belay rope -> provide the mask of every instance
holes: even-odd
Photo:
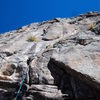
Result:
[[[18,96],[20,92],[24,81],[28,73],[29,68],[27,68],[24,76],[23,77],[22,81],[18,90],[17,94],[15,98],[15,100],[17,100]]]

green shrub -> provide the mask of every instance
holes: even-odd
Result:
[[[88,26],[88,30],[92,30],[94,27],[94,23],[92,21]]]
[[[31,35],[32,36],[29,36],[27,41],[30,42],[37,42],[38,41],[36,37]]]

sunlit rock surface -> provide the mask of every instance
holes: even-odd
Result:
[[[16,30],[5,33],[0,35],[0,100],[14,100],[17,94],[17,92],[22,81],[23,81],[23,77],[27,76],[26,77],[24,81],[23,85],[17,99],[20,100],[100,100],[100,19],[100,13],[98,12],[89,12],[89,13],[81,15],[77,17],[69,18],[57,18],[47,21],[40,23],[34,23],[20,28]]]

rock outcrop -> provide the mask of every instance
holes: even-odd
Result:
[[[14,100],[17,94],[17,92],[21,84],[22,84],[21,90],[18,96],[17,100],[100,100],[100,19],[100,13],[98,12],[89,12],[89,13],[81,15],[77,17],[69,18],[57,18],[47,21],[40,23],[34,23],[27,26],[25,26],[16,30],[5,33],[0,35],[0,100]]]

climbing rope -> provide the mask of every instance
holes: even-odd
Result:
[[[26,71],[25,75],[24,75],[21,83],[16,96],[15,99],[16,100],[17,100],[18,96],[20,92],[24,81],[28,73],[29,68],[27,68]]]

